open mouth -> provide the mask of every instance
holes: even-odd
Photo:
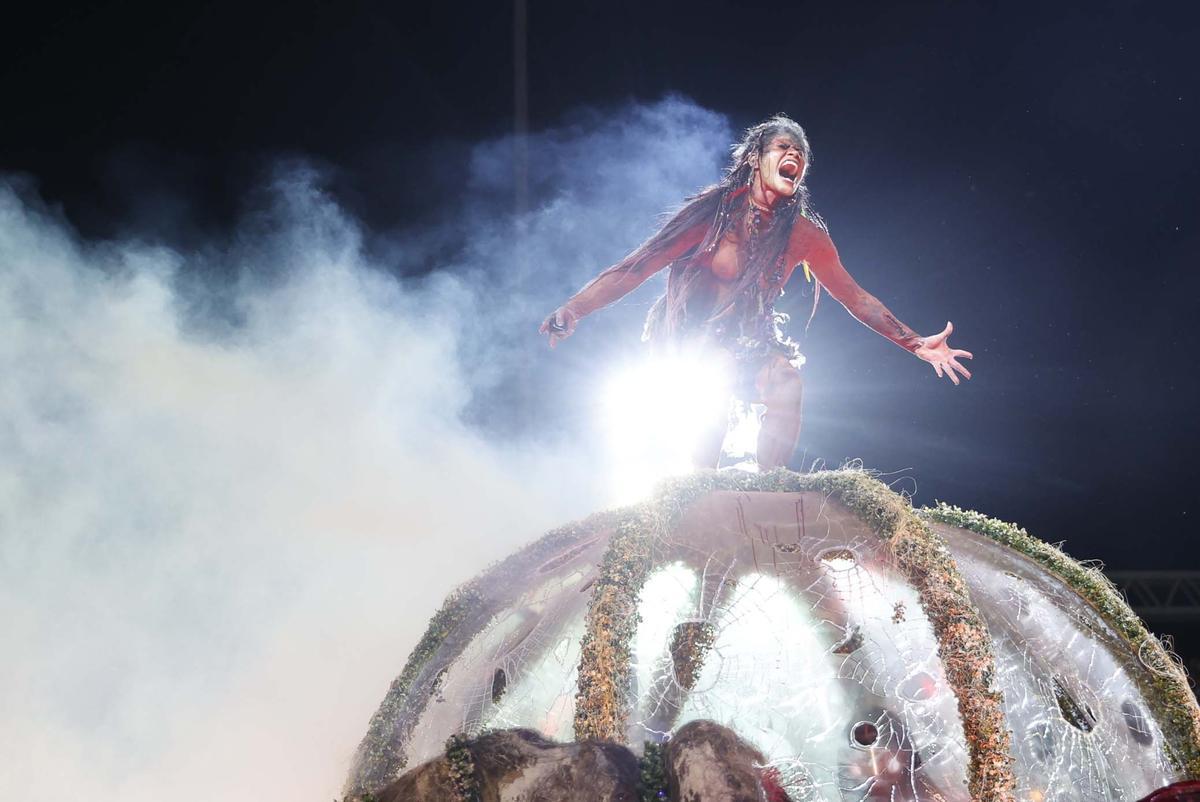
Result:
[[[800,171],[800,166],[798,162],[789,158],[780,163],[778,172],[784,178],[795,183]]]

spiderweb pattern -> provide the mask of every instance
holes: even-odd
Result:
[[[570,564],[521,595],[515,605],[498,613],[444,674],[415,728],[407,746],[410,766],[441,753],[448,735],[458,732],[474,735],[485,729],[531,727],[554,739],[572,741],[576,682],[587,603],[588,566]]]
[[[1004,695],[1006,716],[1015,735],[1013,741],[1018,767],[1018,791],[1027,798],[1055,802],[1138,799],[1171,782],[1175,774],[1164,751],[1164,739],[1130,673],[1144,670],[1131,650],[1090,607],[1081,601],[1064,583],[1041,570],[1029,560],[963,530],[942,526],[937,529],[946,539],[990,631],[997,657],[998,684]]]
[[[938,787],[952,788],[958,795],[942,793],[941,799],[963,799],[967,760],[955,701],[942,674],[934,636],[915,593],[899,574],[880,540],[838,508],[817,504],[814,509],[797,510],[795,495],[715,493],[713,501],[687,518],[659,544],[662,553],[682,558],[659,569],[642,590],[642,627],[664,613],[707,621],[717,634],[691,691],[682,692],[659,633],[638,640],[635,652],[637,714],[628,741],[658,737],[691,719],[710,719],[730,727],[761,750],[793,800],[935,799]],[[698,536],[695,527],[706,529],[708,537]]]

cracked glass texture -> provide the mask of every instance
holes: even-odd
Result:
[[[637,751],[646,740],[661,740],[690,720],[709,719],[732,729],[761,751],[794,802],[896,800],[965,801],[968,757],[956,698],[945,680],[930,622],[881,540],[845,507],[816,493],[713,492],[689,506],[673,530],[656,534],[652,549],[653,569],[638,596],[639,623],[633,640],[626,743]],[[1137,688],[1136,675],[1147,671],[1132,650],[1069,587],[1023,556],[981,536],[954,527],[935,525],[961,570],[995,644],[996,676],[1012,738],[1019,800],[1135,800],[1176,779],[1154,712]],[[435,689],[418,709],[405,747],[409,767],[440,754],[449,734],[521,726],[562,741],[571,741],[580,648],[592,584],[611,531],[604,531],[585,547],[527,568],[514,601],[492,612],[489,622],[440,673]]]
[[[997,660],[997,684],[1004,695],[1006,716],[1012,732],[1020,796],[1068,802],[1091,800],[1136,800],[1182,777],[1171,766],[1162,734],[1133,678],[1150,672],[1132,648],[1071,588],[1024,556],[966,530],[935,523],[934,530],[945,539],[988,626]]]

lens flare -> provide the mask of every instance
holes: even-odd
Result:
[[[699,354],[678,354],[669,356],[656,356],[626,367],[609,380],[604,397],[604,412],[611,463],[614,471],[613,492],[617,503],[629,503],[646,497],[661,479],[690,472],[706,440],[711,443],[729,427],[732,378],[720,362]],[[746,430],[735,426],[740,443],[747,440]]]

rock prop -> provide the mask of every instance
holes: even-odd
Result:
[[[631,777],[665,777],[664,788],[643,780],[640,799],[789,799],[793,802],[941,801],[1135,802],[1169,785],[1200,778],[1200,711],[1181,667],[1144,627],[1104,576],[1013,525],[949,506],[921,511],[861,470],[798,474],[780,470],[766,474],[702,473],[666,484],[650,502],[598,514],[550,533],[460,588],[445,602],[371,721],[347,782],[348,797],[378,794],[404,774],[408,798],[505,801],[620,798]],[[586,796],[534,797],[511,789],[551,782],[559,769],[590,784]],[[476,747],[488,738],[517,739],[497,752],[515,757],[493,763]],[[640,770],[617,745],[640,752],[647,741],[665,765],[643,759]]]
[[[639,758],[625,746],[602,742],[556,744],[527,729],[499,731],[449,745],[445,755],[417,766],[373,797],[374,802],[450,802],[454,800],[542,802],[634,802],[639,799],[704,800],[708,802],[786,802],[786,795],[771,798],[766,788],[773,788],[769,775],[764,777],[764,756],[729,729],[708,721],[694,721],[683,726],[659,756],[670,792],[648,788],[639,775]],[[470,772],[462,773],[456,766],[464,761],[458,750],[469,753]]]
[[[741,739],[731,730],[709,721],[697,720],[684,725],[667,743],[665,758],[669,800],[702,800],[714,802],[760,802],[766,798],[762,782],[765,759],[761,752]]]
[[[458,799],[476,802],[494,802],[519,799],[525,802],[636,802],[639,773],[638,760],[630,750],[615,744],[599,742],[560,744],[548,740],[531,730],[517,729],[492,733],[451,745],[446,754],[416,767],[375,796],[378,802],[453,802]],[[460,770],[465,762],[470,768],[466,771]]]

